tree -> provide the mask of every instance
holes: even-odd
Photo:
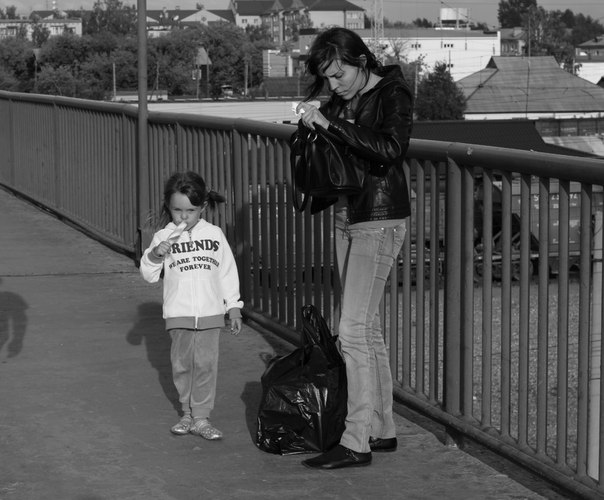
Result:
[[[480,21],[482,22],[477,22],[474,29],[485,32],[489,32],[490,30],[490,29],[487,23]]]
[[[502,28],[511,28],[518,27],[523,25],[523,17],[528,13],[530,8],[537,8],[537,0],[500,0],[498,8],[498,19],[499,23]]]
[[[88,53],[86,43],[86,39],[72,34],[63,34],[51,38],[42,46],[41,58],[44,65],[56,68],[63,66],[72,68],[75,74],[79,68],[80,64],[87,59]]]
[[[34,31],[34,43],[22,38],[11,38],[0,40],[0,85],[0,89],[15,90],[16,81],[20,92],[30,92],[37,80],[36,92],[103,100],[112,93],[114,84],[117,90],[133,89],[137,87],[138,45],[136,37],[122,33],[123,20],[128,18],[129,9],[123,7],[119,0],[96,0],[94,14],[89,21],[89,33],[79,37],[72,34],[64,34],[48,38],[41,24]],[[220,96],[222,85],[232,85],[236,92],[259,85],[263,76],[262,49],[274,48],[274,44],[255,31],[253,42],[243,29],[231,24],[225,23],[218,25],[189,27],[173,30],[165,36],[148,39],[148,87],[154,89],[165,89],[172,95],[195,95],[197,83],[193,78],[196,54],[202,46],[208,53],[213,64],[208,68],[212,96]]]
[[[45,26],[37,22],[35,22],[32,29],[32,40],[35,47],[40,48],[50,37],[50,30]]]
[[[113,58],[105,54],[94,54],[81,65],[78,81],[78,97],[89,99],[100,100],[106,99],[111,93],[113,85],[113,65],[115,64]]]
[[[528,36],[528,41],[527,50],[530,50],[529,56],[542,56],[551,55],[555,57],[557,62],[565,66],[572,66],[572,62],[574,55],[574,47],[571,45],[567,27],[563,20],[563,13],[560,11],[547,11],[541,7],[532,7],[524,17],[523,23],[523,27]]]
[[[18,81],[18,89],[23,92],[29,91],[33,88],[34,72],[35,71],[33,45],[27,40],[20,38],[11,38],[0,40],[0,69],[4,70],[6,75],[11,75],[14,79],[4,78],[5,82],[12,81],[11,86],[14,90],[14,81]]]
[[[38,74],[37,83],[39,93],[71,97],[76,97],[77,89],[77,83],[70,66],[62,66],[55,68],[48,66],[44,66]]]
[[[414,26],[415,25],[411,24],[401,21],[390,21],[389,19],[385,18],[384,19],[384,28],[413,28]]]
[[[83,34],[97,34],[106,31],[118,35],[136,35],[137,31],[136,14],[135,6],[127,7],[119,0],[96,0],[93,7],[92,13],[83,16]]]
[[[421,121],[428,120],[462,120],[466,106],[464,93],[453,80],[447,68],[446,63],[442,62],[436,64],[433,71],[427,75],[423,77],[419,84],[415,104],[415,112],[417,120]]]
[[[600,35],[604,34],[604,26],[598,21],[593,19],[589,16],[586,17],[582,14],[577,14],[574,20],[574,25],[572,26],[571,39],[570,43],[574,46],[576,46],[587,41],[595,38]]]
[[[402,62],[407,59],[404,54],[408,47],[407,46],[408,42],[403,40],[399,38],[393,38],[388,40],[388,43],[392,52],[392,54],[386,56],[386,62],[396,61],[397,62]]]
[[[434,23],[433,23],[429,21],[425,18],[416,18],[413,22],[414,25],[418,27],[425,28],[430,28],[434,27]]]
[[[242,90],[244,79],[246,50],[252,47],[243,30],[231,24],[222,24],[218,26],[203,26],[201,30],[201,45],[205,47],[212,62],[211,71],[211,94],[216,97],[221,94],[221,86],[225,84],[233,85],[235,91]]]
[[[11,72],[0,66],[0,89],[5,91],[9,91],[18,92],[20,88],[19,82]]]
[[[165,89],[172,95],[194,94],[196,83],[192,78],[192,72],[194,68],[194,63],[198,48],[202,46],[201,41],[201,31],[197,29],[188,29],[186,30],[172,30],[167,35],[149,40],[148,61],[148,77],[149,87],[156,90]]]
[[[284,33],[286,39],[294,41],[298,41],[299,37],[299,33],[301,29],[311,28],[313,27],[313,23],[309,16],[307,12],[305,12],[291,19],[286,20],[284,28]]]
[[[274,44],[267,25],[263,24],[258,26],[254,26],[250,25],[246,26],[245,31],[249,39],[252,43],[257,42],[262,42],[274,49]]]
[[[18,19],[18,17],[16,13],[17,11],[16,7],[13,4],[12,6],[8,6],[5,10],[0,9],[0,19]]]
[[[132,48],[135,52],[137,45],[136,39],[127,38],[108,32],[102,32],[94,35],[86,35],[82,37],[87,47],[87,52],[94,54],[102,54],[109,55],[114,51],[124,46],[125,45]]]

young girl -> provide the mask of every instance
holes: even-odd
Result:
[[[193,171],[173,174],[164,185],[164,202],[160,218],[160,227],[166,226],[156,232],[150,245],[143,254],[140,266],[142,277],[149,282],[158,282],[163,269],[163,316],[172,341],[171,358],[174,383],[178,391],[183,415],[179,422],[170,429],[172,433],[180,435],[191,433],[209,440],[221,439],[223,433],[210,424],[209,415],[214,406],[217,372],[220,329],[225,326],[225,312],[229,314],[232,334],[239,335],[242,325],[238,274],[233,254],[222,230],[201,218],[208,204],[213,210],[217,203],[224,202],[225,198],[213,191],[206,191],[205,181]]]

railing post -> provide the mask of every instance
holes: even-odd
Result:
[[[240,274],[240,287],[242,298],[248,307],[252,292],[250,278],[248,270],[252,269],[250,254],[249,249],[249,243],[251,239],[250,222],[251,218],[250,211],[249,169],[247,151],[248,142],[243,133],[233,128],[230,133],[232,153],[233,200],[235,204],[234,211],[233,228],[229,237],[235,249],[235,257]]]
[[[16,146],[15,143],[15,133],[14,112],[14,108],[13,99],[8,99],[9,107],[10,139],[9,141],[10,145],[10,149],[8,157],[9,165],[9,181],[11,186],[15,186],[15,174],[16,170],[15,151]]]
[[[461,169],[452,159],[448,158],[446,177],[445,221],[445,268],[444,339],[444,372],[443,393],[445,412],[454,415],[460,415],[460,387],[462,371],[461,362],[461,262],[462,190],[462,182]]]
[[[590,341],[590,366],[588,400],[588,420],[587,441],[588,445],[587,454],[587,474],[598,481],[602,467],[600,460],[602,435],[601,426],[602,421],[600,412],[601,408],[601,346],[603,305],[602,298],[602,269],[603,215],[602,206],[598,204],[595,213],[595,218],[592,279],[593,286],[592,299],[592,323]]]

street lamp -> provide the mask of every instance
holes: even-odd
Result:
[[[39,60],[41,49],[39,48],[34,48],[33,50],[35,62],[34,60],[34,90],[37,90],[37,77]]]

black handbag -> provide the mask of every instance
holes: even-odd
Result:
[[[344,361],[336,344],[336,337],[332,335],[323,317],[313,305],[302,307],[302,333],[303,345],[285,356],[275,358],[270,362],[261,378],[262,395],[257,418],[256,446],[266,452],[284,455],[327,451],[338,444],[344,430],[347,411],[347,383]]]
[[[292,186],[294,206],[300,212],[304,211],[310,197],[325,198],[336,198],[342,195],[351,195],[358,194],[362,188],[369,162],[354,154],[347,145],[326,129],[316,124],[314,130],[300,124],[297,131],[290,137],[290,162],[292,170]]]

